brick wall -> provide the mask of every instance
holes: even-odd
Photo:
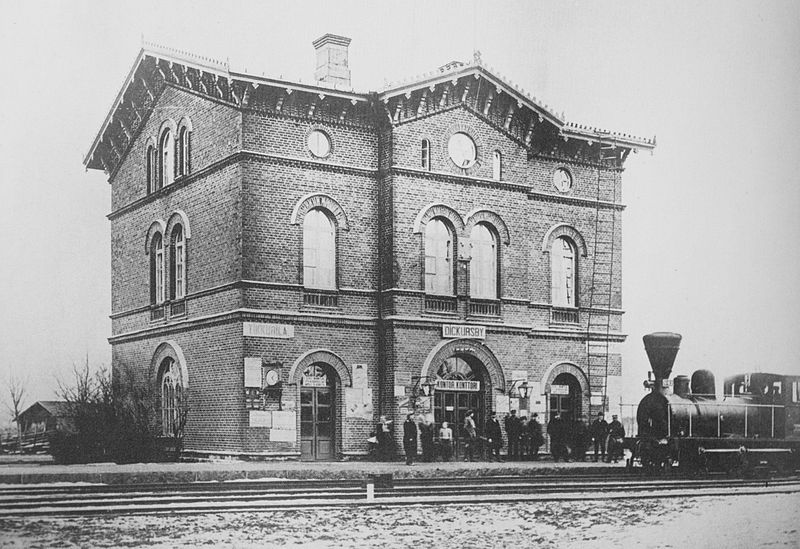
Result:
[[[488,326],[484,349],[495,356],[508,380],[511,370],[526,370],[530,380],[545,383],[554,365],[568,363],[586,371],[585,323],[567,330],[550,328],[550,257],[541,250],[544,237],[555,225],[568,224],[584,238],[588,256],[579,258],[579,304],[586,305],[590,293],[598,180],[602,199],[610,200],[616,173],[572,160],[539,155],[529,159],[527,149],[464,108],[455,108],[393,127],[365,124],[363,117],[341,124],[307,117],[294,105],[289,116],[263,110],[239,110],[168,85],[125,159],[112,178],[112,266],[113,354],[115,374],[132,369],[143,383],[153,383],[152,355],[161,343],[172,340],[184,350],[190,393],[186,446],[187,452],[297,457],[298,442],[271,443],[269,428],[251,428],[243,396],[243,357],[283,363],[284,390],[297,401],[299,435],[299,381],[287,378],[289,367],[314,348],[339,356],[346,369],[359,362],[367,365],[375,419],[366,420],[346,417],[346,383],[337,384],[337,454],[347,456],[366,452],[366,438],[381,412],[396,421],[398,442],[402,420],[394,393],[396,386],[410,387],[432,349],[441,342],[441,323],[477,322]],[[418,214],[430,203],[443,203],[463,217],[480,207],[500,215],[509,231],[509,245],[500,244],[502,317],[478,320],[467,315],[467,261],[458,262],[459,307],[454,315],[425,313],[421,234],[413,232]],[[345,216],[336,220],[338,302],[335,307],[304,306],[302,279],[302,221],[291,216],[304,197],[322,193],[334,200]],[[178,210],[186,213],[192,232],[187,242],[187,315],[155,322],[150,320],[149,260],[145,252],[147,231],[154,220],[165,220]],[[145,141],[156,136],[166,113],[177,123],[185,115],[192,119],[192,174],[151,195],[146,196]],[[447,140],[454,131],[465,131],[476,139],[479,162],[464,172],[447,158]],[[293,339],[249,338],[241,334],[243,321],[293,325]],[[332,139],[332,154],[323,160],[313,157],[305,147],[309,131],[322,129]],[[612,305],[621,307],[621,213],[617,211]],[[552,187],[552,172],[559,167],[567,167],[575,179],[572,192],[563,196]],[[420,144],[423,137],[431,141],[431,173],[420,170]],[[503,154],[502,181],[492,181],[491,155],[496,149]],[[492,409],[497,388],[485,386],[486,412]],[[613,332],[620,331],[621,314],[611,316]],[[459,244],[469,245],[466,231],[456,235]],[[618,354],[611,361],[613,375],[619,374]],[[273,400],[266,409],[278,409]]]

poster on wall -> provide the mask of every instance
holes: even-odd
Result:
[[[367,364],[353,364],[352,369],[352,384],[353,388],[359,388],[363,389],[367,387]]]
[[[495,406],[494,410],[497,414],[502,415],[508,413],[510,409],[509,406],[509,397],[505,395],[500,394],[496,395]]]
[[[259,357],[244,357],[244,384],[245,388],[262,388],[262,359]]]
[[[249,413],[249,427],[264,427],[268,428],[272,427],[272,418],[271,413],[267,411],[257,410],[251,410]]]
[[[287,412],[296,413],[296,401],[294,395],[289,391],[283,391],[281,394],[281,410]]]
[[[372,407],[372,392],[370,389],[352,388],[345,388],[346,410],[346,417],[353,418],[371,420],[373,412]]]
[[[528,380],[528,376],[527,371],[523,370],[512,370],[511,373],[511,380],[514,381],[526,381]]]
[[[296,430],[296,421],[297,417],[294,412],[280,411],[272,411],[272,425],[273,429]]]

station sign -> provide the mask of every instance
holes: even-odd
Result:
[[[553,395],[569,395],[569,385],[558,385],[552,384],[550,394]]]
[[[442,337],[445,339],[485,339],[486,335],[486,327],[477,325],[452,325],[446,324],[442,326]]]
[[[294,338],[294,326],[282,324],[259,323],[251,322],[243,322],[243,335],[251,337],[290,339]]]
[[[457,391],[468,391],[475,392],[480,391],[480,381],[437,379],[436,381],[436,390]]]

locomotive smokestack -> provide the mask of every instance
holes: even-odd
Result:
[[[651,365],[652,370],[656,378],[656,387],[661,391],[661,380],[668,379],[671,373],[675,358],[679,349],[681,338],[681,334],[666,332],[657,332],[643,336],[643,340],[646,352]]]

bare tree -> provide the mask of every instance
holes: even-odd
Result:
[[[23,403],[25,398],[26,392],[25,384],[23,380],[13,374],[9,380],[8,385],[10,400],[7,406],[13,417],[14,422],[17,424],[17,430],[18,452],[22,453],[22,427],[20,419],[20,415],[23,409]]]

